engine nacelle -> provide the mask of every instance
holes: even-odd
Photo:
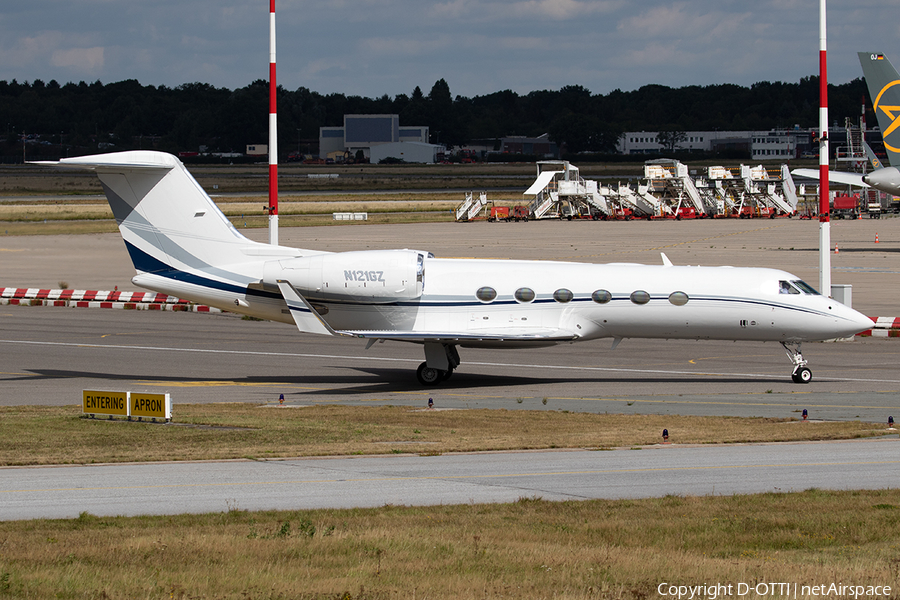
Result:
[[[265,262],[263,283],[267,286],[277,286],[277,280],[288,280],[307,300],[357,302],[383,304],[418,298],[422,295],[424,288],[424,261],[428,254],[413,250],[375,250],[343,252]]]

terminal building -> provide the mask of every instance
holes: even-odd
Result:
[[[400,126],[399,115],[393,114],[344,114],[344,125],[340,127],[321,127],[319,134],[319,157],[325,159],[334,159],[337,163],[348,157],[355,157],[361,152],[363,157],[373,163],[377,163],[386,158],[392,158],[412,163],[433,163],[437,161],[438,154],[443,152],[443,147],[429,143],[429,126]]]
[[[787,160],[800,157],[805,152],[811,150],[812,130],[795,128],[786,130],[754,131],[686,131],[675,144],[675,150],[685,152],[722,153],[730,151],[749,153],[752,160]],[[625,132],[619,139],[618,152],[622,154],[662,154],[668,149],[658,141],[659,131],[642,131],[640,132]]]

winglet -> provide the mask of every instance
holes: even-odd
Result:
[[[673,264],[670,260],[666,255],[667,254],[660,252],[664,267],[665,266],[673,266]]]
[[[333,328],[325,322],[314,308],[309,303],[306,299],[299,295],[290,283],[284,280],[278,280],[277,283],[280,291],[290,309],[290,313],[301,332],[336,336],[340,335]]]

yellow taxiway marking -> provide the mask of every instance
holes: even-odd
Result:
[[[305,386],[300,386],[285,382],[249,382],[227,381],[150,381],[136,380],[139,384],[160,387],[181,387],[185,388],[200,387],[224,387],[228,386],[243,387],[274,387],[295,389],[316,390],[324,389],[320,388]]]

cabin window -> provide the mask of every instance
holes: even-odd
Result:
[[[535,297],[535,294],[533,290],[529,288],[524,287],[516,290],[514,296],[517,301],[521,303],[527,303],[533,301]]]
[[[485,286],[478,289],[475,294],[478,299],[483,302],[490,302],[494,300],[497,296],[497,292],[493,288]]]
[[[560,303],[565,303],[570,302],[573,298],[573,294],[570,290],[562,288],[555,291],[553,295],[554,300]]]
[[[800,291],[789,282],[784,280],[779,281],[779,294],[788,294],[799,295]]]
[[[650,300],[650,295],[647,291],[639,290],[633,292],[630,297],[631,301],[636,304],[642,305],[648,303]]]
[[[682,306],[688,303],[689,299],[688,295],[685,293],[680,291],[676,291],[669,295],[668,301],[672,304],[678,306]]]
[[[801,280],[795,280],[790,282],[806,294],[813,295],[820,295],[818,291],[811,286],[805,282]]]
[[[606,290],[600,289],[602,290],[596,290],[592,295],[592,300],[599,304],[605,304],[611,301],[612,297],[610,292]]]

